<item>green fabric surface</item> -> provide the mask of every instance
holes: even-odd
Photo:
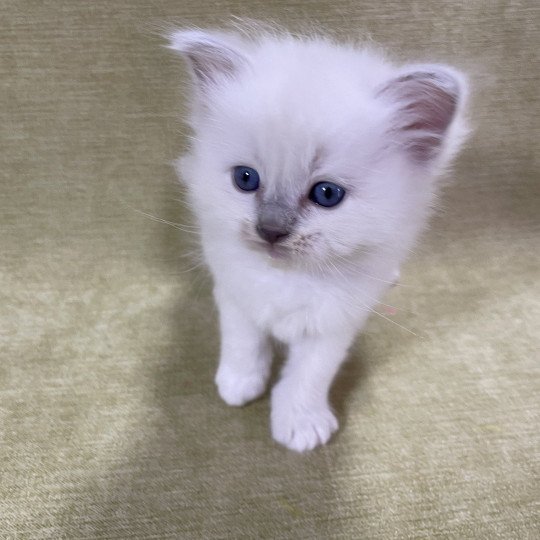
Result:
[[[3,0],[0,6],[0,252],[0,538],[339,538],[428,538],[535,539],[540,537],[539,335],[540,129],[540,5],[534,0],[409,1],[159,1]],[[400,59],[447,61],[469,71],[474,91],[470,105],[474,135],[459,158],[436,219],[385,302],[399,307],[391,322],[374,316],[356,343],[331,395],[342,427],[329,445],[304,456],[275,445],[269,434],[267,397],[243,409],[229,409],[219,399],[213,385],[218,339],[210,282],[201,268],[192,269],[193,235],[152,219],[143,214],[178,223],[190,223],[171,163],[185,145],[183,124],[185,70],[153,30],[164,23],[218,25],[236,15],[287,23],[294,31],[315,20],[344,37],[361,35],[387,47]]]

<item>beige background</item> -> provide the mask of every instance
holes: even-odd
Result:
[[[539,235],[539,6],[530,1],[352,1],[250,2],[5,0],[0,4],[0,232],[0,538],[539,538]],[[268,434],[268,399],[241,410],[228,409],[218,400],[212,381],[218,344],[209,281],[186,254],[193,248],[191,235],[145,217],[142,212],[180,223],[189,222],[170,163],[183,148],[183,67],[153,30],[166,23],[219,25],[233,15],[276,20],[296,29],[317,20],[343,37],[364,36],[388,47],[398,59],[450,61],[470,73],[475,91],[471,108],[475,135],[458,161],[439,216],[403,274],[403,286],[392,291],[386,301],[400,308],[392,319],[417,334],[375,317],[357,343],[332,395],[343,428],[329,446],[302,457],[275,445]]]

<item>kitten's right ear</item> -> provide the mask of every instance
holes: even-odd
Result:
[[[215,85],[221,80],[235,77],[248,63],[247,59],[233,38],[223,33],[212,33],[196,30],[177,30],[169,33],[169,48],[179,53],[188,61],[197,84],[203,89]]]

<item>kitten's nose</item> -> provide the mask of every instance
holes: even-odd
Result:
[[[265,227],[258,225],[256,229],[259,236],[263,239],[271,244],[284,240],[285,238],[289,236],[290,232],[282,229]]]
[[[262,203],[259,209],[256,229],[259,236],[270,244],[274,244],[287,238],[292,231],[296,221],[296,217],[292,209],[284,203],[279,201],[269,201]]]

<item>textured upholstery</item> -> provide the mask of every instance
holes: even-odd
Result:
[[[540,8],[535,0],[405,1],[354,0],[142,1],[2,0],[0,10],[0,538],[370,538],[449,538],[516,539],[539,538],[539,335],[540,312],[539,270]],[[343,427],[328,447],[300,456],[273,444],[269,434],[267,397],[243,409],[228,409],[218,398],[212,382],[218,343],[210,281],[192,259],[193,235],[146,216],[178,223],[190,222],[170,163],[183,148],[183,66],[166,48],[154,29],[167,23],[217,25],[234,15],[281,22],[296,30],[317,20],[343,37],[362,36],[388,47],[398,59],[451,61],[470,73],[474,91],[470,108],[475,134],[459,159],[431,229],[403,271],[402,282],[384,301],[399,308],[397,313],[373,318],[358,340],[331,396]]]

